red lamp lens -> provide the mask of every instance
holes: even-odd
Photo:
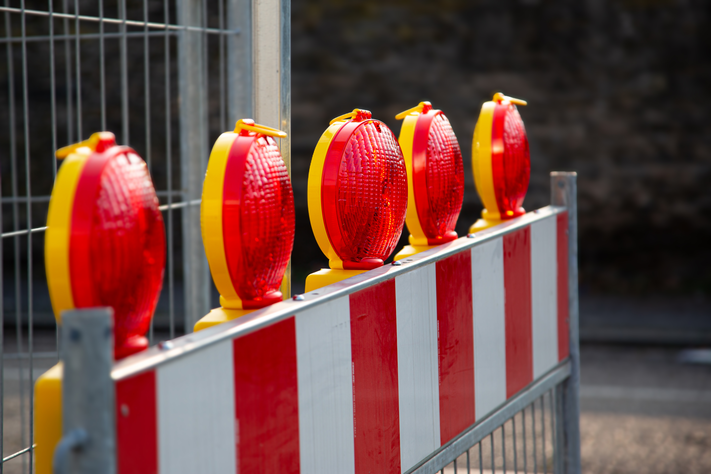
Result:
[[[265,306],[281,299],[280,286],[293,248],[295,224],[293,194],[287,170],[275,140],[264,135],[258,138],[239,136],[233,146],[225,174],[223,214],[223,231],[226,258],[232,282],[246,309]],[[253,143],[246,154],[246,159],[231,155],[251,139]],[[240,181],[239,176],[242,169],[243,173]]]
[[[87,288],[73,288],[73,293],[91,292],[92,305],[111,306],[114,311],[115,351],[117,360],[145,347],[146,343],[143,336],[148,330],[158,299],[162,284],[165,261],[165,232],[156,194],[145,162],[135,154],[129,151],[117,154],[108,160],[101,174],[98,192],[91,217],[89,244],[91,286]]]
[[[503,219],[515,217],[523,213],[522,205],[530,181],[530,159],[529,146],[523,122],[516,107],[512,104],[501,104],[496,106],[493,122],[492,133],[493,150],[492,159],[493,184],[498,206]],[[497,141],[501,144],[502,152],[496,153]]]
[[[427,189],[427,208],[426,218],[421,220],[421,226],[427,238],[433,240],[440,239],[453,233],[462,205],[464,190],[464,182],[463,161],[459,145],[453,130],[447,118],[442,113],[438,113],[432,120],[427,139],[426,185]]]
[[[324,192],[322,196],[325,222],[330,240],[336,252],[342,260],[344,269],[365,269],[377,267],[392,253],[402,232],[405,220],[407,203],[407,179],[404,158],[396,137],[386,125],[379,121],[367,120],[357,124],[350,122],[341,129],[334,140],[341,140],[341,133],[348,133],[348,127],[355,127],[347,138],[340,158],[331,163],[327,162],[324,171]],[[335,180],[331,181],[329,169],[336,166],[337,172]],[[335,183],[335,191],[327,189],[329,182]]]

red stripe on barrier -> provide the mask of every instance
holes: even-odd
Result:
[[[298,399],[295,321],[293,317],[233,340],[235,390],[235,435],[238,473],[265,472],[278,472],[282,474],[300,473]]]
[[[566,212],[557,215],[557,301],[558,355],[560,361],[569,356],[569,298],[568,275],[568,214]]]
[[[440,413],[440,432],[441,444],[444,444],[475,422],[475,397],[472,288],[471,271],[471,251],[464,251],[436,263],[437,312],[438,324],[438,349]]]
[[[118,474],[157,474],[158,470],[157,425],[156,399],[156,378],[155,371],[151,370],[123,380],[116,382],[116,410],[117,454]]]
[[[396,281],[392,279],[350,295],[350,308],[354,409],[354,433],[355,469],[357,473],[401,473],[400,445],[396,313]]]
[[[533,380],[532,308],[531,277],[531,239],[530,226],[503,236],[504,267],[505,311],[506,353],[506,368],[507,398],[511,397]]]

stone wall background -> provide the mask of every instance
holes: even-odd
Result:
[[[529,106],[520,108],[531,143],[532,177],[525,205],[529,210],[549,204],[549,170],[574,170],[578,172],[581,291],[585,294],[668,295],[711,295],[711,118],[708,107],[711,96],[711,40],[709,19],[711,4],[702,0],[589,0],[585,2],[522,0],[445,0],[441,1],[293,0],[292,35],[293,172],[296,201],[300,205],[294,261],[294,280],[327,263],[312,238],[306,211],[306,180],[312,149],[331,118],[357,107],[369,109],[398,135],[400,124],[393,116],[425,99],[448,115],[462,147],[467,183],[458,230],[461,236],[482,210],[471,176],[471,139],[481,104],[498,91],[528,100]]]

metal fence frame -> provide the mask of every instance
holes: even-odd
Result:
[[[117,12],[107,12],[105,1],[49,0],[45,10],[27,8],[24,0],[16,7],[6,0],[0,9],[4,17],[5,35],[0,40],[4,45],[7,64],[9,131],[8,136],[11,183],[8,196],[3,195],[0,210],[0,223],[4,205],[10,207],[13,224],[10,230],[3,229],[0,250],[0,284],[4,273],[2,251],[14,254],[16,358],[27,364],[20,368],[21,425],[27,448],[6,456],[3,449],[3,410],[0,410],[0,450],[3,454],[0,474],[5,462],[23,455],[23,472],[33,472],[33,381],[35,358],[54,355],[34,352],[33,263],[42,259],[33,248],[33,237],[44,232],[47,227],[34,225],[33,204],[48,204],[49,195],[33,196],[31,166],[39,159],[32,156],[30,142],[32,122],[39,112],[30,108],[28,77],[28,44],[44,43],[48,44],[47,73],[50,80],[51,149],[41,155],[56,178],[57,164],[52,152],[59,147],[85,138],[99,127],[83,122],[82,100],[92,85],[99,94],[92,99],[100,101],[100,129],[107,129],[107,111],[106,42],[118,40],[120,54],[111,60],[120,62],[119,96],[121,121],[116,133],[119,143],[130,145],[129,78],[142,80],[145,93],[145,150],[138,150],[152,170],[151,151],[162,145],[156,137],[164,138],[166,189],[157,192],[166,202],[159,208],[166,213],[168,256],[164,291],[168,294],[170,336],[174,337],[176,324],[175,211],[180,209],[181,217],[185,330],[189,333],[197,319],[211,310],[211,280],[199,232],[199,206],[204,173],[213,139],[208,128],[208,117],[219,117],[220,131],[228,130],[238,118],[251,117],[264,124],[290,132],[290,0],[219,0],[216,14],[208,19],[208,5],[214,10],[216,3],[205,0],[163,0],[161,20],[149,8],[148,0],[116,0]],[[161,107],[151,96],[149,43],[162,40],[164,53],[165,124],[158,123],[151,115]],[[143,38],[143,79],[129,75],[128,41]],[[217,66],[218,91],[208,90],[208,37],[219,38]],[[3,353],[0,376],[4,376],[4,338],[5,308],[0,285],[0,349]],[[99,78],[87,77],[81,63],[93,58],[98,64]],[[22,162],[17,151],[24,149],[24,196],[19,195],[18,176]],[[290,137],[279,143],[284,158],[290,170]],[[45,32],[27,31],[28,20],[37,21],[46,21]],[[99,42],[98,57],[86,57],[86,41]],[[180,163],[173,163],[173,139],[178,135]],[[27,285],[26,311],[21,310],[21,281]],[[128,6],[143,14],[137,18],[127,18]],[[207,95],[219,94],[218,107],[211,106]],[[22,243],[27,246],[26,265],[20,264]],[[58,90],[58,79],[63,72],[66,89]],[[177,59],[177,81],[172,71],[174,54]],[[173,178],[176,164],[179,168],[179,187]],[[290,289],[288,276],[282,290],[288,296]],[[178,127],[172,123],[178,101]],[[4,406],[4,383],[0,391],[0,405]],[[57,326],[57,356],[60,344],[60,334]],[[20,62],[20,84],[15,78]],[[23,375],[29,369],[29,386]],[[215,15],[218,24],[207,24]],[[60,105],[67,111],[60,118]],[[30,419],[24,419],[27,404]],[[66,102],[58,103],[63,94]]]

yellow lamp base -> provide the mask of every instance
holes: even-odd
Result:
[[[401,251],[397,253],[393,259],[395,261],[401,260],[424,251],[434,248],[438,247],[440,245],[435,245],[431,246],[427,245],[405,245]]]
[[[205,316],[198,321],[194,326],[194,332],[197,332],[225,322],[231,321],[240,317],[256,311],[251,309],[227,309],[220,307],[212,310]]]
[[[61,361],[39,377],[35,385],[35,402],[34,435],[36,446],[34,451],[35,461],[35,474],[52,474],[53,457],[55,449],[62,436],[62,387],[63,367]]]
[[[476,233],[495,226],[501,224],[504,220],[497,220],[480,218],[469,228],[469,233]]]
[[[364,273],[367,270],[354,270],[332,269],[322,269],[307,276],[305,283],[305,291],[310,292],[328,285],[339,282],[351,277]]]

